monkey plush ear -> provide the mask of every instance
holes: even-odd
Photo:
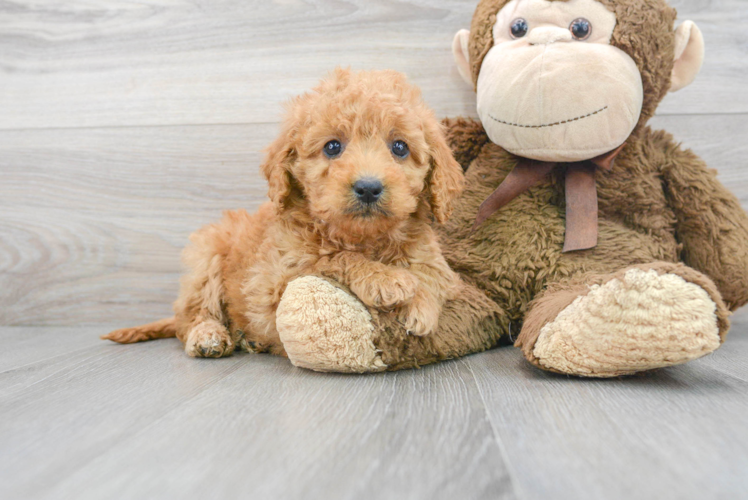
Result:
[[[290,169],[295,155],[293,145],[289,139],[289,135],[288,131],[284,130],[280,137],[273,142],[266,150],[266,157],[260,168],[269,183],[268,195],[272,202],[281,210],[287,197],[291,194],[292,187]]]
[[[704,57],[704,41],[700,29],[691,21],[686,21],[678,27],[675,34],[675,64],[672,72],[670,92],[674,92],[683,88],[692,83],[701,68]]]
[[[452,213],[454,202],[462,192],[465,183],[462,166],[455,160],[451,150],[447,144],[444,132],[440,124],[435,123],[426,129],[428,143],[429,141],[432,171],[429,180],[430,203],[432,212],[437,222],[442,223],[446,222]]]
[[[452,49],[459,73],[466,82],[473,88],[472,76],[469,59],[469,51],[468,47],[470,36],[470,30],[462,29],[454,36]]]

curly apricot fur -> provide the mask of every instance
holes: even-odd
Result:
[[[268,180],[270,201],[252,215],[243,210],[225,212],[223,219],[194,233],[182,257],[189,271],[184,275],[171,329],[193,356],[221,356],[230,354],[237,345],[249,350],[285,354],[275,326],[275,311],[287,284],[296,277],[312,274],[328,277],[348,286],[368,307],[397,315],[420,336],[435,330],[443,303],[453,295],[459,281],[442,256],[430,223],[432,218],[444,223],[463,187],[462,169],[452,156],[441,125],[421,99],[420,91],[396,71],[354,72],[338,69],[315,89],[291,101],[280,135],[269,147],[261,170]],[[361,177],[377,178],[385,189],[375,206],[358,202],[351,186]],[[106,337],[114,341],[149,340],[142,326],[135,335],[124,329]],[[345,146],[341,156],[331,159],[323,154],[324,145],[335,138]],[[391,143],[398,140],[408,143],[410,155],[402,160],[391,153]],[[224,325],[232,338],[225,338]]]

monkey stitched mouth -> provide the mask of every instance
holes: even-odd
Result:
[[[608,109],[608,106],[604,106],[604,107],[588,114],[570,119],[553,123],[548,124],[536,125],[526,125],[508,122],[500,120],[489,114],[490,118],[499,123],[505,124],[511,126],[523,128],[544,128],[551,127],[568,123],[581,120],[588,117],[598,114]]]

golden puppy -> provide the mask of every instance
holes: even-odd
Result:
[[[189,271],[182,280],[180,294],[174,306],[175,317],[140,327],[115,331],[102,338],[125,343],[177,335],[190,356],[219,357],[231,354],[237,346],[256,352],[285,353],[276,328],[275,311],[289,280],[311,274],[327,277],[347,286],[366,306],[397,315],[413,335],[426,335],[435,330],[442,306],[457,285],[458,277],[444,261],[431,226],[431,213],[438,222],[446,221],[464,184],[461,166],[454,160],[439,123],[421,99],[420,90],[408,84],[403,75],[390,71],[352,73],[338,69],[314,90],[291,101],[280,137],[270,146],[261,169],[269,183],[269,201],[252,215],[243,210],[225,212],[223,219],[194,233],[182,257]]]

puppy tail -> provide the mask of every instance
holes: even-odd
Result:
[[[141,326],[116,330],[100,337],[101,339],[108,340],[123,344],[127,344],[157,339],[176,337],[176,323],[175,316],[157,321]]]

